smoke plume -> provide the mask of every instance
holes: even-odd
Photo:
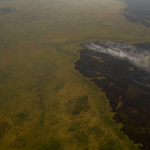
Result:
[[[150,72],[150,50],[146,49],[137,48],[136,46],[118,42],[114,42],[106,41],[108,42],[101,41],[97,41],[99,42],[90,42],[82,44],[83,47],[88,49],[102,53],[104,53],[117,58],[127,60],[131,63],[149,72]]]

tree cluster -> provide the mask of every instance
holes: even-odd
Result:
[[[0,12],[4,13],[8,13],[13,11],[14,10],[10,7],[3,7],[5,8],[0,8]]]

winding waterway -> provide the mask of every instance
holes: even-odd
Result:
[[[122,0],[125,1],[127,3],[127,7],[125,9],[123,14],[125,18],[126,19],[131,22],[136,23],[138,23],[145,26],[146,27],[150,27],[150,1],[148,0]]]

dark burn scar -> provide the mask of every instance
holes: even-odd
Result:
[[[112,48],[107,43],[103,42],[103,44],[97,44],[96,42],[92,43],[102,48],[106,50],[106,53],[97,50],[91,46],[92,44],[88,45],[87,43],[82,44],[84,49],[80,49],[80,58],[75,64],[75,69],[77,70],[86,77],[89,77],[106,95],[108,99],[113,112],[117,113],[112,117],[116,121],[123,124],[122,130],[124,134],[128,135],[129,138],[135,142],[133,143],[139,143],[143,145],[138,149],[145,150],[149,150],[150,148],[150,89],[150,72],[146,69],[140,66],[136,65],[126,58],[123,59],[118,56],[118,57],[108,54],[108,49]],[[137,52],[136,56],[138,56],[138,52],[141,56],[141,50],[149,52],[148,47],[150,47],[149,43],[141,44],[135,44],[134,47],[138,50],[134,52]],[[127,49],[124,51],[131,52],[132,50],[132,46]],[[119,42],[115,43],[116,44],[120,44]],[[114,47],[120,47],[117,45]]]

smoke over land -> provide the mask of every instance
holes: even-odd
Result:
[[[122,122],[123,126],[121,130],[132,140],[136,143],[140,143],[144,146],[138,147],[142,150],[150,150],[150,129],[149,125],[150,121],[150,65],[150,44],[146,43],[131,45],[126,44],[117,42],[107,42],[99,41],[97,42],[91,42],[80,44],[84,49],[80,49],[80,58],[75,64],[75,69],[85,76],[91,78],[91,81],[95,83],[105,94],[108,99],[113,112],[117,112],[116,113],[113,118],[118,122]]]
[[[82,44],[82,45],[84,48],[94,52],[96,52],[97,56],[99,53],[101,57],[105,59],[105,61],[109,62],[110,68],[116,68],[114,69],[108,69],[106,72],[113,78],[115,78],[123,80],[129,80],[127,81],[133,84],[137,87],[143,92],[149,95],[150,85],[150,50],[148,49],[150,45],[149,43],[145,43],[145,45],[141,44],[130,45],[122,43],[123,42],[114,42],[106,41],[108,42],[99,41],[97,42],[90,42]]]
[[[91,49],[91,50],[106,54],[107,54],[114,57],[121,59],[127,60],[131,63],[141,68],[150,72],[150,50],[146,49],[142,49],[135,46],[130,45],[122,43],[117,42],[113,42],[107,41],[108,42],[99,41],[97,42],[89,42],[82,45],[85,48]]]

